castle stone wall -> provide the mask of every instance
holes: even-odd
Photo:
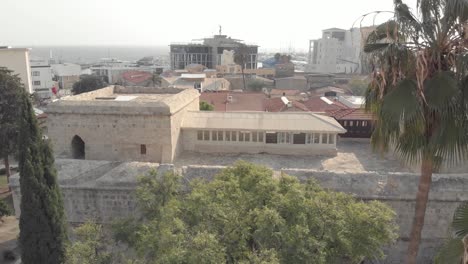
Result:
[[[172,155],[171,132],[171,123],[170,116],[126,115],[103,115],[97,114],[93,115],[81,114],[48,114],[48,132],[53,144],[54,151],[59,157],[72,158],[72,140],[75,135],[79,136],[85,143],[85,158],[89,160],[101,160],[142,161],[163,162],[163,151],[168,152],[166,162],[171,160]],[[146,154],[141,154],[141,145],[146,145]]]
[[[158,174],[175,170],[172,164],[162,165],[147,163],[114,163],[98,161],[85,161],[57,160],[59,167],[59,180],[64,198],[64,202],[69,222],[78,223],[92,220],[104,223],[109,223],[119,218],[138,215],[134,191],[136,186],[136,176],[147,173],[151,169],[156,169]],[[302,182],[313,177],[322,187],[355,195],[358,199],[369,200],[377,200],[385,203],[394,209],[397,215],[396,221],[399,226],[399,239],[395,244],[386,249],[387,257],[382,263],[402,263],[406,249],[413,217],[418,179],[418,175],[410,173],[373,172],[347,173],[300,169],[282,169],[274,173],[278,176],[281,172],[298,177]],[[460,202],[468,200],[468,174],[442,174],[434,176],[426,214],[426,219],[423,231],[418,263],[432,263],[432,260],[443,240],[449,236],[449,228],[454,210]],[[225,167],[221,166],[184,166],[178,172],[183,174],[186,183],[197,178],[211,179]],[[12,176],[11,184],[16,212],[19,217],[19,203],[20,199],[19,184],[19,176]],[[87,172],[75,172],[78,165],[70,166],[66,164],[85,164],[90,162],[97,163]],[[111,169],[100,178],[102,167],[107,166]],[[86,181],[80,183],[77,178],[86,178]],[[66,174],[77,173],[72,178]]]
[[[128,88],[111,86],[99,90],[70,97],[50,104],[47,109],[48,117],[47,123],[48,135],[52,142],[56,155],[63,158],[73,158],[72,141],[75,136],[79,136],[85,143],[85,160],[136,161],[148,161],[161,163],[171,163],[181,150],[180,130],[186,111],[197,111],[199,107],[199,93],[195,90],[158,89],[152,88]],[[124,101],[116,101],[112,100],[96,101],[97,96],[118,96],[123,94],[137,95],[135,100]]]
[[[388,172],[382,173],[373,172],[351,173],[344,173],[324,171],[292,169],[283,169],[279,172],[298,177],[302,182],[313,177],[322,187],[337,191],[353,194],[359,199],[368,200],[377,200],[385,203],[394,209],[397,215],[396,221],[399,227],[399,238],[396,244],[386,249],[387,258],[381,263],[396,264],[403,263],[404,257],[408,243],[409,235],[414,214],[415,200],[419,175],[408,173],[392,173]],[[455,209],[461,201],[468,201],[468,174],[443,174],[434,176],[426,214],[425,224],[422,235],[422,241],[419,254],[418,263],[432,263],[434,257],[443,241],[450,235],[449,228]],[[189,179],[202,177],[211,178],[225,167],[219,166],[188,166],[183,168],[184,178]]]

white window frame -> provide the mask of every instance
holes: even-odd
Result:
[[[321,144],[328,144],[328,135],[327,133],[323,133],[320,135],[321,139]]]
[[[239,131],[238,136],[239,142],[252,142],[252,136],[250,131]],[[247,138],[248,140],[245,139]]]
[[[277,144],[291,144],[291,133],[287,132],[278,132],[277,137],[278,135]]]
[[[211,134],[209,130],[204,130],[203,133],[203,140],[206,141],[210,141],[210,134]]]

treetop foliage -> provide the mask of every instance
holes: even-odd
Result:
[[[81,75],[79,81],[73,84],[72,92],[76,95],[79,94],[92,91],[106,87],[107,85],[103,80],[101,77],[93,75]]]
[[[158,177],[155,172],[140,178],[137,193],[143,219],[126,220],[115,225],[115,236],[117,240],[126,242],[138,253],[138,257],[146,263],[358,263],[366,258],[371,259],[383,257],[382,246],[393,242],[396,238],[395,213],[387,206],[379,202],[367,202],[359,201],[350,195],[325,190],[312,180],[302,184],[294,177],[283,175],[275,179],[270,169],[245,162],[238,162],[235,166],[225,169],[211,181],[199,179],[192,181],[188,186],[181,184],[181,177],[170,173]]]
[[[14,75],[12,71],[5,68],[0,67],[0,144],[0,158],[2,159],[9,155],[13,155],[16,150],[19,131],[19,126],[18,122],[20,114],[17,107],[20,103],[22,94],[25,93],[24,87],[20,79],[17,75]]]
[[[212,111],[214,110],[214,106],[206,102],[202,101],[200,101],[199,104],[199,109],[202,111]]]

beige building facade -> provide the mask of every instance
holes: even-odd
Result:
[[[5,67],[10,70],[12,70],[14,74],[18,74],[21,80],[24,85],[27,92],[33,93],[33,88],[31,79],[31,75],[29,57],[29,49],[25,48],[0,47],[0,67]]]
[[[184,150],[206,153],[247,153],[258,154],[262,153],[286,155],[336,155],[336,143],[338,134],[346,132],[337,121],[332,118],[312,113],[298,113],[242,112],[209,112],[198,111],[194,112],[188,112],[182,127]]]

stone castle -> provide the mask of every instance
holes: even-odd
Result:
[[[323,187],[354,194],[364,200],[380,200],[390,205],[397,212],[397,221],[400,227],[400,237],[397,243],[387,249],[387,257],[383,263],[402,263],[413,215],[418,179],[418,175],[391,156],[381,157],[372,153],[368,142],[345,141],[337,136],[346,131],[334,119],[313,113],[221,112],[199,112],[199,93],[193,89],[181,90],[171,89],[111,86],[99,90],[65,98],[48,106],[48,135],[54,146],[59,180],[69,223],[80,223],[91,220],[107,224],[118,218],[138,214],[134,193],[137,177],[155,169],[160,174],[170,170],[182,174],[186,181],[201,177],[210,179],[223,168],[240,159],[268,166],[278,173],[286,173],[302,180],[313,177],[319,181]],[[454,210],[460,201],[468,200],[468,195],[465,191],[468,187],[468,173],[454,174],[434,175],[418,263],[431,263],[438,247],[449,234],[448,229]],[[18,217],[20,196],[19,175],[14,175],[11,180],[15,209]]]

